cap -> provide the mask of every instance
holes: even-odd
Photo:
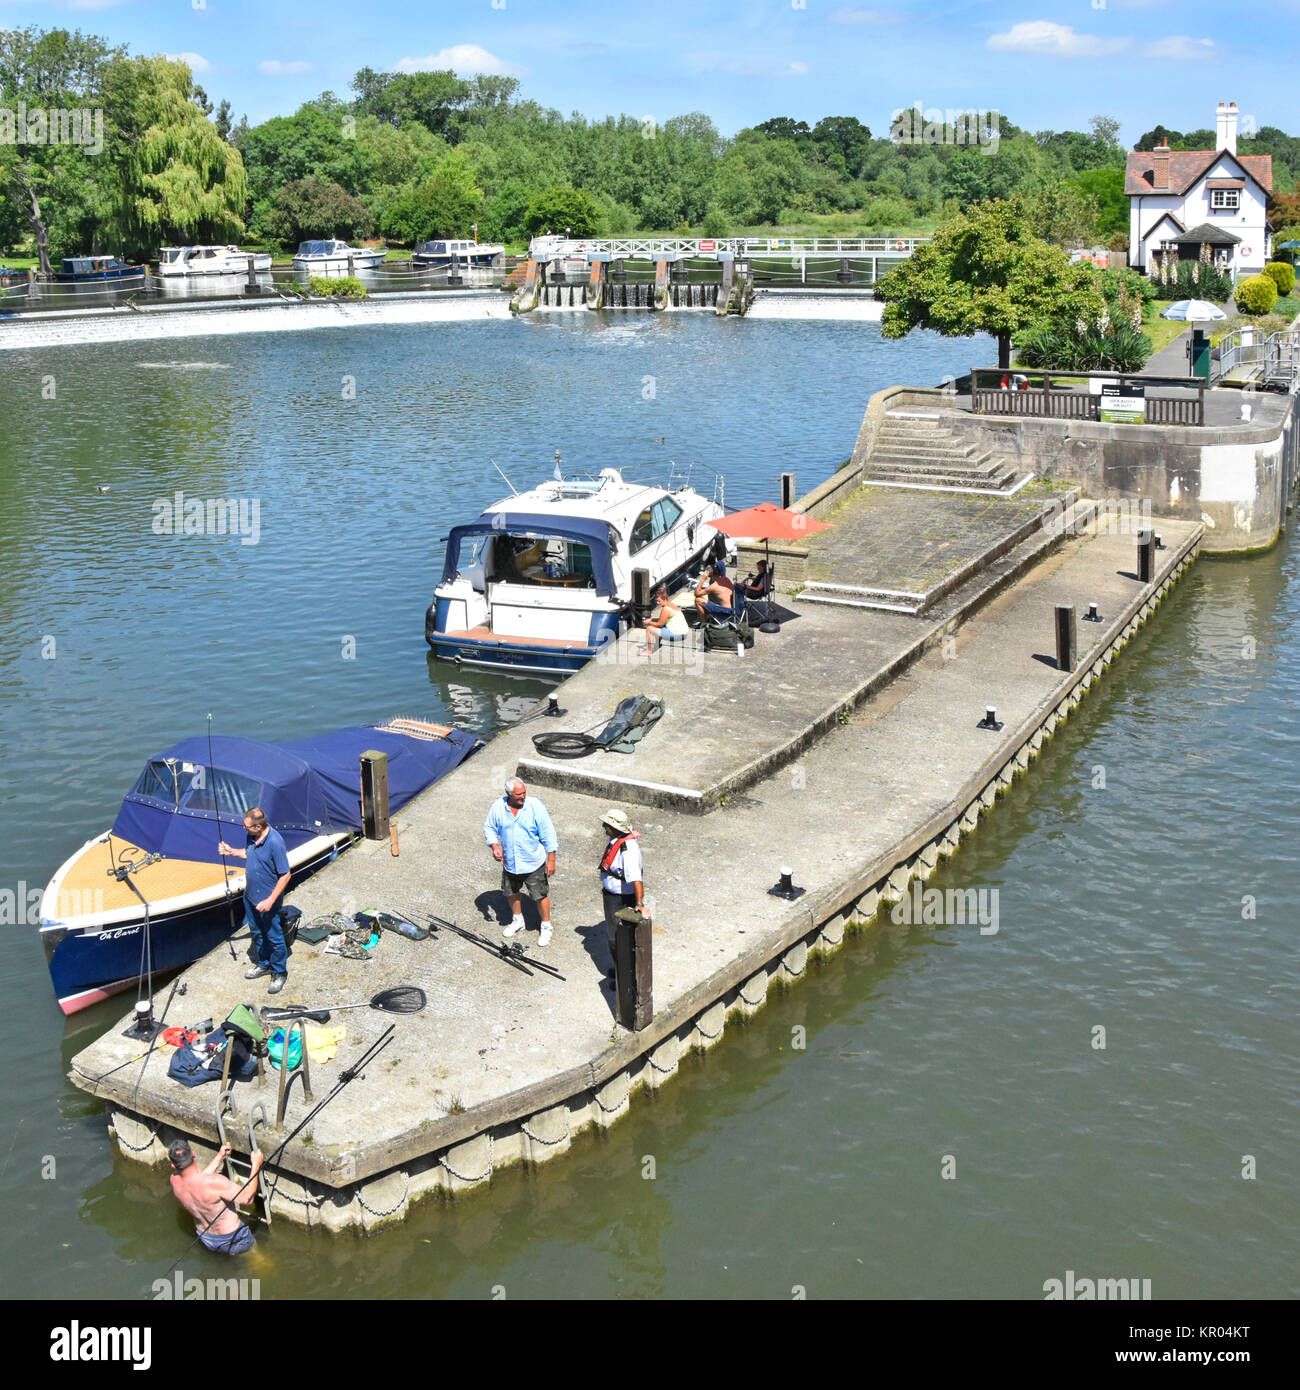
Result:
[[[623,834],[629,833],[631,829],[631,823],[626,814],[616,808],[611,808],[602,814],[602,823]]]

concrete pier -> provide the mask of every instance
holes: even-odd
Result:
[[[430,911],[498,938],[506,910],[480,825],[506,774],[518,772],[550,809],[561,841],[553,892],[555,939],[539,952],[534,913],[522,941],[568,978],[526,977],[454,936],[417,943],[386,934],[372,961],[346,960],[300,944],[282,1002],[322,1005],[364,1000],[391,984],[418,983],[429,995],[425,1012],[396,1018],[363,1009],[334,1015],[349,1030],[335,1062],[311,1070],[317,1097],[392,1022],[396,1041],[279,1158],[273,1216],[334,1229],[395,1222],[419,1196],[483,1185],[505,1165],[561,1156],[583,1128],[613,1124],[642,1089],[665,1085],[689,1050],[711,1048],[732,1021],[760,1008],[773,982],[798,980],[812,953],[834,950],[850,924],[866,924],[957,848],[1094,684],[1196,556],[1204,527],[1166,519],[1151,581],[1138,579],[1136,537],[1091,530],[1092,504],[1056,491],[1035,503],[1054,524],[1026,527],[1028,497],[951,517],[967,536],[925,574],[937,594],[913,613],[783,596],[784,624],[743,656],[666,647],[648,659],[632,633],[557,690],[564,718],[536,718],[508,731],[398,816],[399,857],[386,842],[360,844],[292,895],[306,916],[371,907]],[[115,1028],[72,1059],[72,1082],[106,1102],[112,1135],[124,1155],[158,1163],[176,1133],[215,1148],[215,1085],[190,1091],[167,1079],[164,1052],[105,1075],[141,1050]],[[617,1026],[596,871],[604,809],[624,807],[642,834],[653,926],[655,1017],[640,1033]],[[597,725],[622,697],[640,692],[665,701],[666,715],[634,752],[556,763],[536,753],[532,734]],[[184,1021],[225,1015],[238,1001],[265,1002],[263,982],[245,983],[242,942],[237,962],[223,946],[188,970]],[[1060,670],[1053,655],[1057,609],[1098,602],[1102,621],[1078,624],[1077,666]],[[236,1087],[230,1133],[239,1134],[259,1096],[274,1113],[275,1075]],[[887,588],[907,548],[878,547],[867,580]],[[804,894],[791,903],[768,894],[786,865]],[[281,1137],[307,1113],[307,1102],[294,1090]],[[1001,729],[980,728],[986,707],[995,706]],[[870,538],[871,515],[853,521]]]

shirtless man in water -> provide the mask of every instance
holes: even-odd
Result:
[[[176,1198],[195,1221],[197,1235],[207,1250],[234,1255],[246,1253],[254,1247],[252,1232],[239,1218],[236,1205],[253,1201],[258,1187],[258,1173],[265,1159],[260,1148],[252,1153],[250,1177],[241,1187],[217,1171],[231,1150],[230,1144],[223,1145],[206,1169],[198,1170],[193,1150],[186,1141],[178,1139],[171,1144],[168,1151],[172,1167],[171,1186]]]

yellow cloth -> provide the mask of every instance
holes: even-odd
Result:
[[[326,1025],[307,1021],[305,1027],[305,1040],[309,1058],[312,1063],[319,1064],[334,1058],[339,1045],[346,1036],[346,1028],[342,1025]]]

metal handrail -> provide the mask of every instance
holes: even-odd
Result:
[[[607,254],[615,258],[639,258],[665,254],[707,255],[722,251],[748,257],[871,254],[878,256],[908,257],[932,238],[858,237],[854,238],[760,237],[683,238],[677,237],[572,238],[536,237],[530,244],[530,255],[536,251],[556,257],[579,258],[594,254]]]

